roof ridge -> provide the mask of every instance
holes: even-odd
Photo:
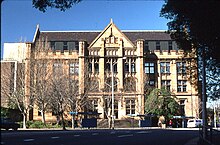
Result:
[[[103,32],[100,30],[66,30],[68,31],[64,30],[59,31],[58,29],[58,31],[54,30],[56,31],[40,31],[44,33],[53,32]],[[119,30],[122,32],[165,32],[168,30]]]

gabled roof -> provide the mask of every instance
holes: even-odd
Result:
[[[108,34],[107,30],[108,31],[110,31],[108,38],[110,35],[115,35],[114,33],[118,33],[117,36],[118,35],[124,38],[125,40],[123,41],[127,41],[129,45],[130,44],[131,46],[135,46],[134,45],[130,40],[131,39],[128,39],[126,35],[123,35],[125,34],[121,32],[113,22],[112,18],[110,22],[107,26],[106,26],[104,30],[93,40],[89,47],[91,47],[99,40],[101,40],[101,36],[102,37],[106,34],[104,33]],[[115,32],[113,33],[114,30]]]
[[[152,41],[163,41],[172,40],[169,34],[164,31],[156,31],[138,30],[125,30],[127,31],[120,30],[116,27],[112,20],[111,21],[108,25],[103,31],[40,31],[38,25],[36,32],[35,36],[37,33],[39,37],[37,37],[38,38],[47,38],[48,41],[87,41],[88,44],[92,45],[93,42],[94,44],[109,27],[113,27],[117,29],[127,40],[127,38],[134,44],[136,44],[136,41],[139,39],[147,40]],[[33,38],[36,39],[36,38],[36,36]]]
[[[40,38],[44,37],[45,39],[47,36],[47,40],[50,41],[79,41],[84,40],[88,42],[89,44],[102,32],[100,31],[84,31],[86,32],[80,31],[82,32],[76,31],[59,32],[57,31],[45,31],[47,32],[42,31],[41,33],[40,31]],[[169,34],[166,33],[161,31],[137,31],[133,30],[135,31],[128,31],[130,32],[125,31],[121,31],[125,36],[126,34],[127,38],[135,44],[136,40],[141,39],[152,41],[159,41],[172,40]]]

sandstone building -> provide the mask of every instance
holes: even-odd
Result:
[[[199,97],[197,88],[193,85],[192,80],[197,79],[186,69],[190,68],[189,65],[196,65],[191,63],[191,59],[184,58],[184,51],[179,49],[176,43],[169,37],[171,36],[163,31],[122,31],[111,21],[103,31],[40,31],[39,26],[37,27],[33,42],[29,43],[21,43],[21,46],[13,44],[5,44],[4,53],[2,64],[10,60],[10,64],[14,62],[13,67],[18,63],[22,63],[25,70],[25,93],[27,97],[31,95],[31,86],[33,81],[32,66],[30,62],[38,60],[50,60],[45,69],[50,72],[53,77],[62,71],[62,75],[67,76],[73,80],[77,80],[78,86],[78,90],[72,93],[79,96],[86,93],[90,101],[90,106],[87,111],[94,111],[101,113],[100,118],[106,118],[109,114],[103,106],[112,107],[107,105],[114,92],[114,102],[115,119],[121,119],[126,118],[132,115],[144,114],[144,107],[146,90],[152,87],[160,88],[165,87],[176,95],[181,106],[181,116],[199,117]],[[49,49],[36,55],[36,50],[40,45],[41,42],[47,42]],[[41,120],[38,107],[34,104],[33,115],[33,120]],[[55,120],[56,118],[52,112],[46,112],[46,120]],[[111,85],[113,79],[114,85],[113,91]],[[87,92],[89,86],[94,89]],[[15,73],[15,68],[11,70]],[[15,78],[15,74],[10,77]],[[198,70],[191,70],[195,72]]]

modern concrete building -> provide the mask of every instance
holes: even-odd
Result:
[[[19,44],[5,44],[4,51],[4,61],[13,61],[16,63],[23,63],[26,71],[25,76],[26,90],[25,92],[27,97],[31,95],[31,90],[32,78],[31,71],[32,67],[31,63],[40,60],[49,60],[45,70],[52,72],[54,78],[56,72],[62,72],[62,75],[67,76],[73,80],[77,80],[78,86],[78,90],[72,93],[80,98],[84,93],[90,101],[90,106],[85,109],[85,107],[81,108],[75,111],[94,111],[101,113],[100,118],[105,118],[112,114],[106,108],[114,109],[115,119],[122,119],[140,114],[145,114],[144,109],[146,90],[152,87],[160,88],[165,87],[176,95],[181,106],[181,116],[199,117],[199,104],[200,104],[197,86],[192,82],[196,82],[196,75],[191,75],[197,73],[197,69],[192,69],[190,73],[188,68],[192,68],[196,67],[195,57],[185,54],[183,50],[179,49],[177,45],[165,31],[126,31],[120,30],[112,21],[101,31],[40,31],[39,26],[37,27],[34,38],[32,43]],[[33,112],[33,120],[40,120],[41,116],[38,112],[38,107],[35,105]],[[50,112],[46,112],[46,121],[54,120],[57,118]],[[41,42],[49,49],[42,51],[36,55],[37,48],[42,47]],[[12,45],[16,45],[18,49],[9,49]],[[111,105],[111,98],[114,98],[114,106]],[[22,54],[22,57],[17,56]],[[112,81],[114,87],[112,88]]]

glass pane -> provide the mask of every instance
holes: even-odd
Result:
[[[154,73],[154,67],[150,67],[150,73]]]

